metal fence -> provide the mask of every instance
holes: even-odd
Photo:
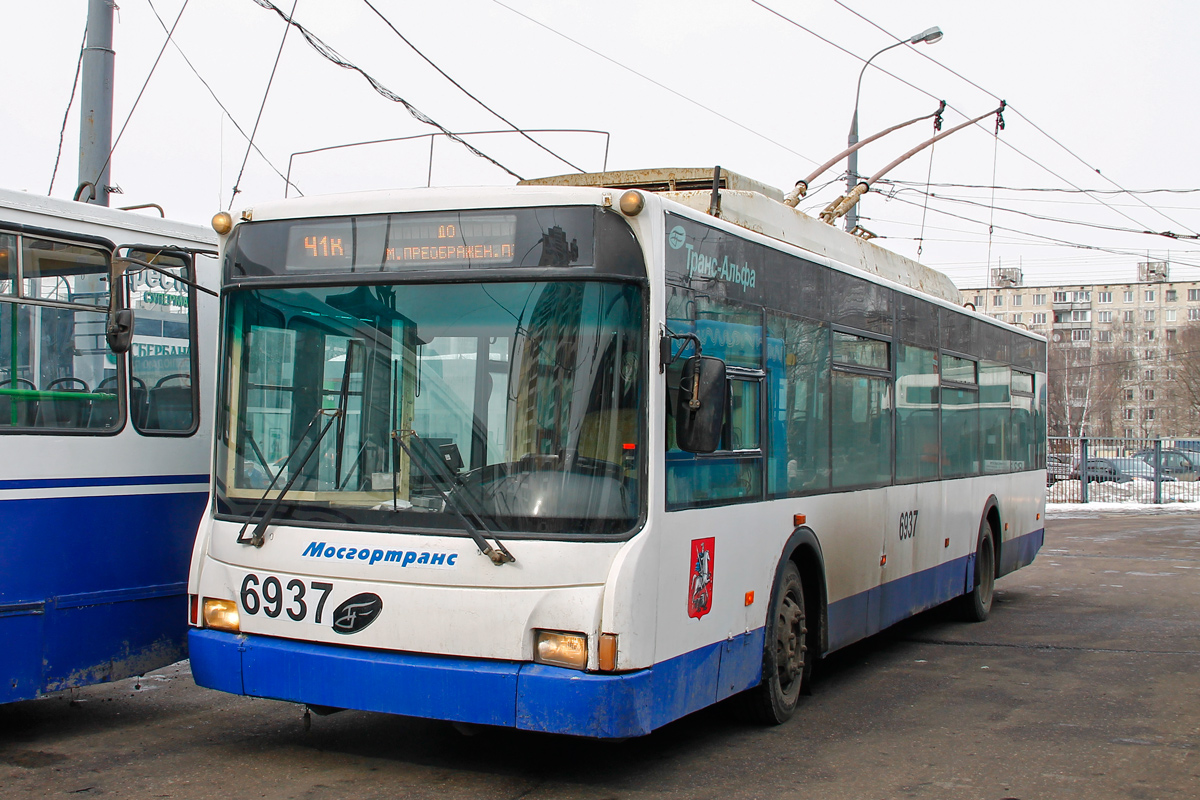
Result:
[[[1157,504],[1200,501],[1200,440],[1050,437],[1047,460],[1048,503],[1115,502]]]

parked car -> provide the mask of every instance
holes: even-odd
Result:
[[[1172,476],[1177,480],[1194,481],[1200,478],[1200,452],[1170,448],[1162,448],[1161,453],[1161,474]],[[1154,449],[1147,449],[1134,453],[1134,457],[1146,462],[1153,468],[1155,456]]]
[[[1070,456],[1064,455],[1049,454],[1047,457],[1047,485],[1050,486],[1059,481],[1070,479],[1072,466]]]
[[[1128,478],[1155,481],[1155,473],[1152,466],[1140,458],[1114,458],[1109,460],[1117,469],[1121,475]],[[1175,481],[1175,477],[1161,473],[1157,479],[1164,482]]]
[[[1107,481],[1127,483],[1136,479],[1153,481],[1155,476],[1152,466],[1137,458],[1087,458],[1087,479],[1088,483]],[[1078,481],[1081,477],[1079,465],[1077,462],[1072,469],[1069,478]],[[1174,477],[1162,475],[1160,481],[1175,481]]]
[[[1118,477],[1118,470],[1107,458],[1088,458],[1087,463],[1087,482],[1116,481]],[[1081,480],[1080,462],[1077,460],[1074,464],[1068,477],[1073,480]]]

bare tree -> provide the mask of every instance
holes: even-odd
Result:
[[[1052,435],[1067,436],[1114,436],[1114,423],[1120,412],[1119,405],[1120,391],[1117,364],[1119,351],[1113,344],[1080,340],[1052,342],[1048,360],[1048,422]],[[1072,335],[1068,329],[1060,332],[1064,336]]]
[[[1177,341],[1171,351],[1171,357],[1163,366],[1169,373],[1167,400],[1175,412],[1174,426],[1176,434],[1200,432],[1200,323],[1192,322],[1179,330]]]

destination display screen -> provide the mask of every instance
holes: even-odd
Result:
[[[292,224],[288,236],[286,261],[289,268],[301,271],[334,269],[373,265],[387,270],[432,265],[510,265],[516,257],[516,216],[512,214],[468,216],[461,214],[449,214],[441,217],[396,215],[384,217],[338,218]]]
[[[250,222],[238,226],[226,255],[225,269],[227,277],[283,275],[299,276],[540,267],[563,268],[595,265],[596,207],[566,206],[484,210],[374,214]]]

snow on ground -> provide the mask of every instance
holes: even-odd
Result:
[[[1046,517],[1055,519],[1074,518],[1086,518],[1117,513],[1135,515],[1147,515],[1193,513],[1200,515],[1200,503],[1188,503],[1152,504],[1128,502],[1090,502],[1086,504],[1080,503],[1049,503],[1046,507]]]
[[[1063,518],[1114,512],[1144,514],[1191,512],[1200,514],[1200,482],[1166,482],[1162,483],[1161,504],[1154,504],[1154,483],[1146,480],[1135,480],[1127,483],[1103,482],[1091,482],[1088,488],[1089,502],[1081,503],[1081,485],[1079,480],[1058,481],[1047,489],[1047,516]]]
[[[1130,503],[1154,504],[1154,485],[1153,481],[1137,479],[1126,483],[1119,483],[1107,481],[1089,483],[1088,492],[1089,505],[1094,502],[1125,504]],[[1180,481],[1162,482],[1161,500],[1163,504],[1200,502],[1200,482]],[[1047,489],[1047,503],[1079,503],[1081,499],[1081,483],[1077,480],[1058,481]]]

